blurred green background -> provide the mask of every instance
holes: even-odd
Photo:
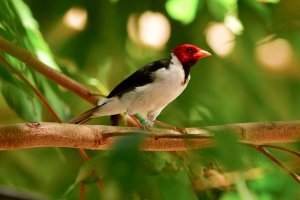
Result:
[[[133,0],[129,1],[121,0],[86,1],[76,0],[54,1],[48,0],[1,0],[0,5],[0,35],[35,54],[40,60],[84,84],[96,93],[106,94],[122,80],[142,66],[152,61],[168,57],[172,48],[183,43],[192,43],[212,53],[211,57],[201,60],[191,71],[192,78],[186,90],[162,112],[158,119],[177,126],[198,126],[246,122],[252,122],[299,119],[300,113],[300,15],[300,0],[292,0]],[[33,195],[38,199],[57,199],[63,196],[67,199],[79,199],[80,188],[78,184],[82,181],[87,183],[86,199],[259,199],[267,200],[276,199],[300,199],[299,186],[293,179],[255,150],[240,145],[231,138],[218,138],[219,147],[171,154],[163,152],[140,152],[136,150],[141,139],[133,137],[119,143],[114,151],[88,151],[92,158],[90,162],[84,164],[76,151],[72,149],[45,148],[0,152],[0,186],[5,191],[9,189],[21,191]],[[55,121],[27,85],[0,63],[0,86],[2,93],[0,97],[1,107],[0,124],[14,123],[26,121]],[[36,87],[42,92],[60,117],[66,120],[92,107],[82,99],[59,87],[14,58],[1,52],[0,53]],[[299,163],[292,156],[278,152],[273,153],[299,173]],[[224,174],[234,172],[235,181],[230,187],[224,179]],[[98,188],[95,177],[104,179],[105,192],[101,192]],[[106,117],[89,122],[95,124],[109,124],[109,118]],[[284,145],[289,148],[300,148],[299,144]]]

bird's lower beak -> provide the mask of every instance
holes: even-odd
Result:
[[[202,50],[197,53],[197,57],[201,58],[209,56],[211,56],[211,53],[208,52],[204,50]]]

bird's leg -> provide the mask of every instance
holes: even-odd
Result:
[[[178,132],[182,134],[186,134],[188,133],[185,128],[173,126],[169,124],[156,120],[155,121],[154,123],[159,126],[169,129],[171,129]]]
[[[133,115],[129,115],[138,125],[138,126],[151,132],[153,132],[152,126],[149,124],[150,125],[145,125],[141,123],[137,117]]]
[[[129,115],[135,122],[139,127],[143,127],[142,123],[133,115]]]

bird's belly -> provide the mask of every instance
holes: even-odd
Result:
[[[182,92],[186,87],[188,80],[184,85],[182,79],[170,79],[172,80],[165,79],[167,80],[162,80],[151,84],[136,88],[132,95],[133,95],[132,100],[130,105],[128,105],[128,110],[127,110],[129,114],[144,113],[157,110],[163,108],[171,102],[182,93]]]

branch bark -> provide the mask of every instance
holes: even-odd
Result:
[[[153,128],[152,132],[135,127],[120,127],[97,125],[80,125],[57,123],[48,123],[44,122],[38,123],[24,123],[8,125],[0,125],[0,150],[10,150],[26,148],[43,147],[63,147],[89,149],[111,149],[116,141],[122,138],[138,134],[144,134],[144,139],[141,145],[141,150],[156,151],[174,151],[208,147],[214,144],[212,138],[214,134],[221,134],[234,133],[239,137],[241,142],[256,144],[279,143],[294,142],[300,140],[300,121],[291,121],[289,122],[255,123],[246,123],[225,125],[205,127],[201,129],[197,128],[186,128],[188,134],[181,134],[175,131],[166,129],[159,129]]]

